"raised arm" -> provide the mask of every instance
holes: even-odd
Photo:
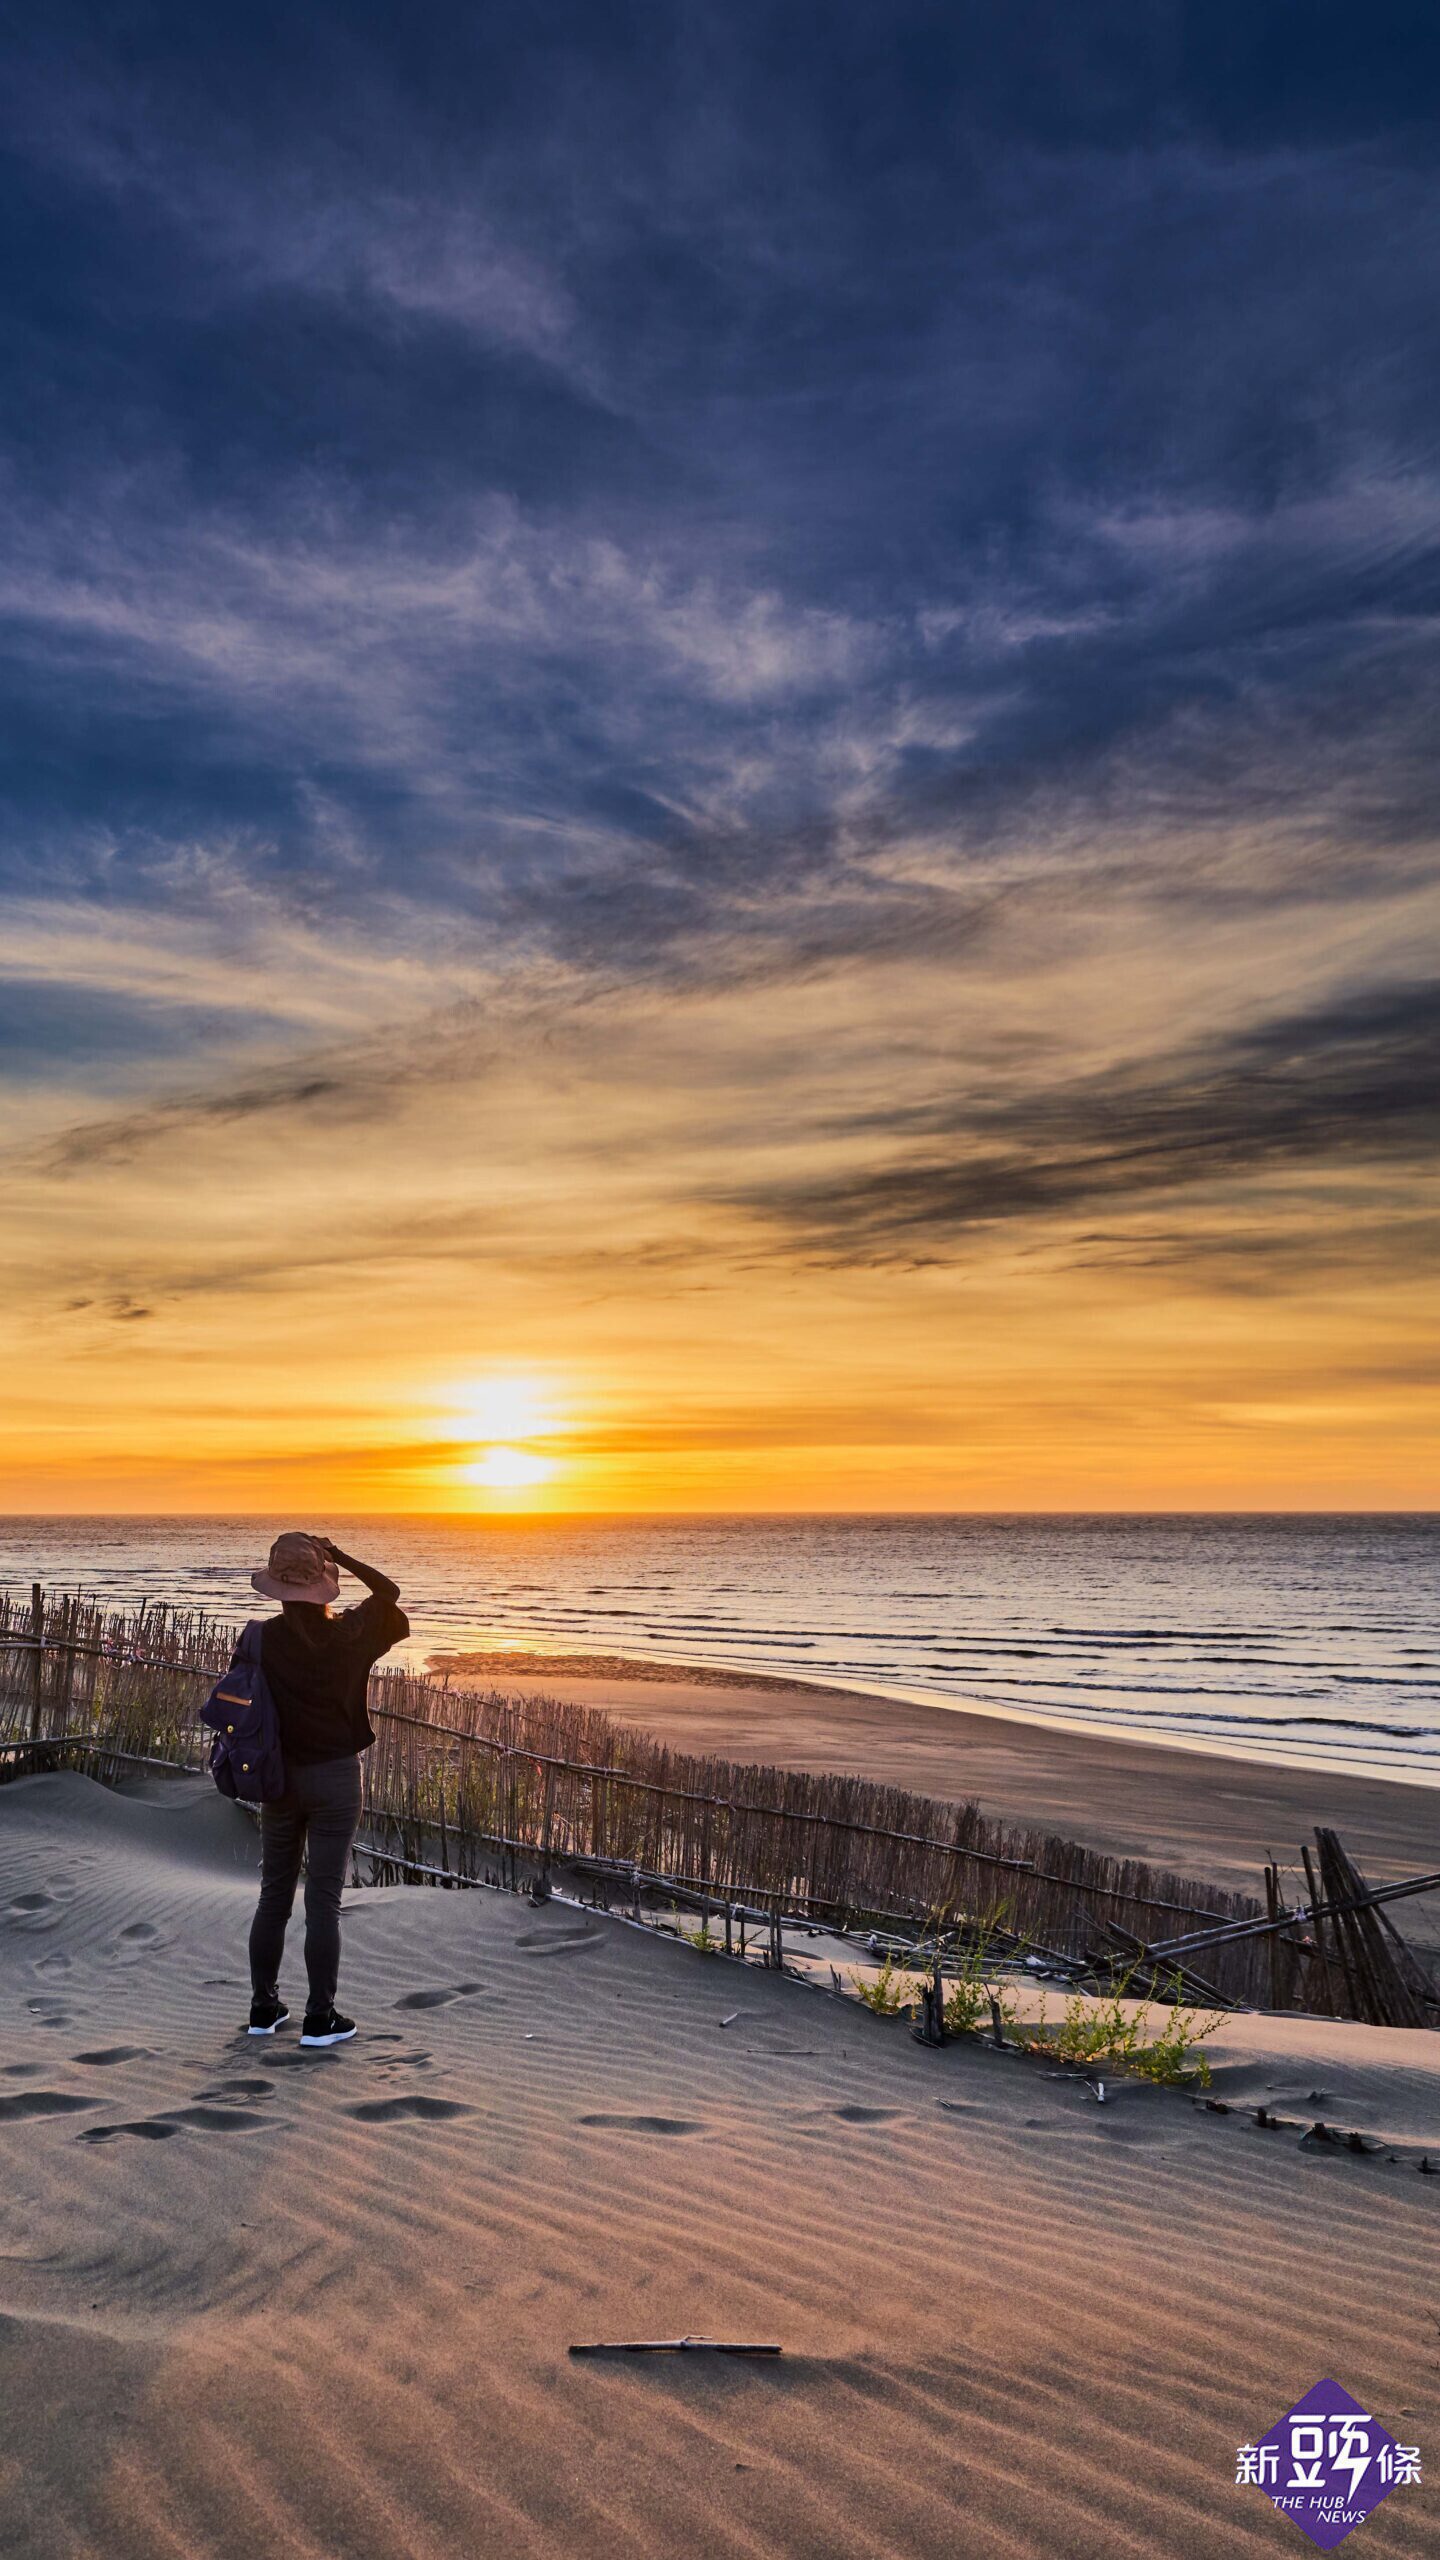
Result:
[[[399,1599],[399,1585],[391,1578],[343,1551],[330,1539],[321,1536],[318,1541],[326,1554],[339,1566],[350,1573],[374,1595],[392,1604]]]

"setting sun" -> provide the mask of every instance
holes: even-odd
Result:
[[[453,1482],[494,1493],[512,1493],[546,1484],[558,1473],[556,1461],[523,1444],[562,1428],[547,1382],[533,1374],[516,1372],[468,1381],[456,1391],[449,1428],[454,1438],[471,1443],[474,1453],[449,1472]]]
[[[553,1403],[544,1383],[533,1375],[501,1374],[467,1384],[456,1399],[455,1422],[457,1436],[484,1441],[521,1441],[556,1428]]]
[[[460,1471],[462,1480],[468,1483],[493,1489],[514,1489],[536,1485],[548,1481],[556,1472],[554,1462],[532,1452],[506,1445],[498,1445],[486,1451],[482,1457],[463,1466]]]

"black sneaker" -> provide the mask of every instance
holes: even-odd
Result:
[[[333,2008],[322,2014],[306,2013],[299,2042],[307,2046],[330,2046],[353,2037],[356,2032],[355,2022],[343,2016]]]
[[[288,2007],[279,1998],[264,2000],[257,1998],[252,2000],[248,2032],[252,2035],[272,2035],[278,2027],[289,2019],[290,2013]]]

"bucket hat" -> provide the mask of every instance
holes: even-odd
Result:
[[[251,1573],[251,1584],[257,1592],[272,1599],[328,1606],[339,1597],[339,1576],[337,1567],[310,1533],[284,1532],[272,1543],[266,1567]]]

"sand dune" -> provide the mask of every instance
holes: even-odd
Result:
[[[970,2046],[932,2054],[852,2007],[568,1908],[399,1888],[351,1897],[343,1989],[365,2032],[331,2054],[238,2036],[256,1842],[245,1818],[188,1780],[118,1795],[60,1774],[0,1788],[0,2548],[49,2560],[292,2554],[311,2560],[455,2560],[455,2555],[813,2555],[820,2560],[1296,2552],[1295,2528],[1233,2479],[1234,2452],[1326,2373],[1440,2456],[1434,2322],[1440,2185],[1415,2174],[1419,2144],[1440,2134],[1440,2038],[1257,2019],[1230,2022],[1214,2053],[1224,2116],[1173,2093],[1124,2087],[1103,2110],[1078,2086]],[[570,2342],[693,2332],[781,2341],[779,2364],[571,2361]],[[1434,2549],[1434,2491],[1402,2489],[1363,2527],[1357,2547],[1378,2556]],[[1384,2132],[1396,2159],[1303,2152],[1297,2127],[1314,2112]],[[1239,2104],[1262,2098],[1297,2124],[1264,2134]]]

